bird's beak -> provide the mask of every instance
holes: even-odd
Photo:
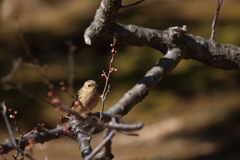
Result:
[[[97,87],[99,85],[96,84],[95,86]]]

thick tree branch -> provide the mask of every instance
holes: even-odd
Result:
[[[79,120],[79,123],[75,123],[77,124],[75,128],[74,126],[74,131],[72,128],[71,131],[77,135],[75,136],[77,139],[79,143],[79,149],[81,150],[81,154],[83,158],[89,155],[92,151],[92,149],[90,143],[91,139],[92,139],[86,131],[82,123]],[[73,125],[75,126],[75,124]]]
[[[19,144],[19,146],[23,151],[25,147],[29,145],[29,140],[31,140],[31,142],[38,143],[42,143],[42,144],[51,140],[57,139],[61,136],[64,135],[68,135],[73,137],[77,139],[79,143],[79,147],[81,151],[83,157],[91,153],[91,149],[90,142],[91,139],[88,134],[85,130],[83,122],[78,120],[74,120],[66,124],[60,125],[59,125],[55,128],[50,130],[44,129],[43,131],[39,131],[36,129],[32,132],[29,133],[25,135],[20,139],[21,138],[14,138],[15,142],[15,144]],[[16,148],[11,138],[5,140],[5,142],[0,144],[0,154],[6,154],[10,151]]]
[[[29,139],[33,140],[36,143],[42,143],[46,142],[50,140],[57,139],[65,133],[63,129],[64,129],[64,125],[62,125],[55,128],[56,129],[49,130],[45,130],[42,132],[35,131],[30,134],[28,134],[22,137],[20,143],[19,142],[20,138],[15,138],[16,145],[17,144],[21,144],[18,146],[24,150],[25,147],[29,145]],[[12,142],[11,138],[7,139],[6,138],[5,142],[0,144],[0,154],[6,154],[12,150],[15,149],[14,146],[13,142]],[[69,126],[73,125],[71,124],[73,123],[69,123]]]
[[[103,35],[109,34],[109,30],[110,32],[112,31],[111,28],[113,28],[113,23],[118,10],[121,8],[121,1],[119,0],[103,0],[100,5],[100,7],[96,12],[95,18],[94,20],[89,27],[85,30],[84,39],[86,43],[86,44],[91,45],[97,38],[102,36]]]
[[[44,128],[44,129],[39,130],[36,128],[31,132],[25,135],[20,138],[15,138],[13,137],[6,139],[4,143],[0,143],[0,154],[6,154],[14,149],[24,150],[25,147],[31,144],[40,143],[42,144],[51,140],[57,139],[61,136],[63,135],[67,135],[74,138],[78,140],[79,144],[79,148],[81,152],[82,157],[84,158],[91,154],[92,150],[90,143],[91,139],[90,135],[86,130],[86,122],[85,122],[81,120],[74,119],[68,123],[62,125],[58,125],[56,128],[52,129],[49,130]],[[104,125],[103,122],[100,127],[99,125],[100,131],[101,131],[106,128],[113,129],[120,132],[133,131],[135,131],[141,129],[143,125],[142,123],[136,124],[124,124],[116,122],[112,120],[110,123]],[[17,147],[16,149],[16,144],[19,144],[19,148]],[[85,120],[88,120],[89,117],[86,117]],[[97,120],[95,120],[95,125],[97,124]],[[125,134],[128,135],[132,135],[130,134]]]
[[[131,45],[142,46],[148,46],[156,49],[160,51],[165,55],[169,49],[173,48],[176,44],[169,35],[169,29],[162,31],[154,29],[145,28],[133,25],[128,25],[118,24],[114,22],[114,14],[117,14],[118,9],[121,5],[121,0],[103,0],[99,9],[95,16],[94,20],[91,24],[86,30],[84,36],[86,44],[91,44],[98,38],[111,40],[114,35],[117,38],[119,43],[123,43]],[[220,44],[211,40],[202,38],[202,37],[191,35],[187,35],[179,37],[178,41],[178,45],[183,47],[185,51],[183,58],[186,59],[193,59],[198,61],[206,65],[213,67],[224,69],[229,69],[240,70],[240,48],[236,46],[230,45],[226,45]],[[111,5],[106,5],[111,2],[114,3],[114,7],[111,7]],[[107,14],[100,8],[107,8]],[[104,17],[104,22],[100,21],[99,17]]]
[[[185,34],[185,35],[178,37],[177,45],[184,47],[185,52],[182,58],[187,59],[193,59],[198,61],[206,65],[213,67],[224,69],[229,69],[240,70],[240,48],[236,46],[230,45],[226,45],[220,44],[212,40],[206,39],[202,37],[189,34]],[[152,29],[131,25],[124,25],[116,24],[115,28],[114,37],[115,35],[120,43],[124,43],[132,45],[141,46],[146,45],[144,46],[149,46],[158,50],[165,54],[169,48],[175,45],[176,41],[172,41],[172,37],[169,34],[171,28],[163,31]]]
[[[212,40],[206,39],[202,37],[189,34],[179,37],[178,44],[185,48],[185,53],[183,59],[193,59],[198,61],[206,65],[213,67],[224,69],[229,69],[240,70],[240,48],[236,46],[230,45],[226,45],[220,44]],[[169,35],[169,29],[162,31],[153,29],[145,28],[133,25],[127,25],[115,24],[115,29],[113,34],[104,36],[105,37],[101,37],[105,39],[110,39],[113,35],[117,38],[119,43],[123,43],[138,46],[148,46],[158,50],[165,54],[169,48],[175,45],[171,38]]]
[[[182,52],[179,48],[175,48],[175,49],[170,50],[164,57],[159,60],[153,68],[149,70],[141,80],[130,90],[114,105],[105,112],[105,116],[119,116],[121,117],[127,114],[135,105],[143,100],[148,94],[151,89],[168,73],[173,70],[180,61],[182,58]]]

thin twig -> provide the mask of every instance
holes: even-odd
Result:
[[[16,127],[16,129],[20,135],[20,138],[18,142],[18,147],[20,147],[21,142],[23,135],[21,130],[16,120],[15,119],[14,123]],[[15,155],[12,156],[15,158],[17,158],[19,154],[19,153],[17,150]],[[23,158],[23,155],[22,156]]]
[[[73,89],[74,73],[74,52],[75,52],[77,48],[74,44],[73,46],[73,42],[69,40],[68,42],[67,40],[68,50],[68,61],[69,69],[68,84],[68,92],[71,96],[73,93]],[[68,99],[68,103],[69,105],[67,106],[70,106],[72,102],[72,101],[69,100],[69,97]]]
[[[113,39],[113,44],[109,45],[113,48],[112,49],[111,51],[112,55],[111,59],[109,63],[109,68],[107,76],[106,74],[103,70],[103,72],[102,76],[105,77],[106,81],[105,80],[105,85],[102,93],[100,97],[101,97],[103,103],[101,104],[103,104],[102,107],[102,111],[105,109],[104,108],[104,102],[106,98],[107,93],[111,90],[108,89],[110,88],[109,81],[110,76],[113,71],[117,71],[117,69],[112,67],[112,64],[117,52],[114,47],[115,47],[116,43],[116,41],[117,41],[115,37]],[[104,113],[102,112],[100,114],[100,117],[102,117],[102,113]]]
[[[105,147],[105,151],[104,151],[106,155],[112,155],[112,150],[111,145],[112,143],[111,139],[106,143]],[[104,139],[108,137],[109,133],[111,130],[107,128],[104,130]]]
[[[46,65],[45,65],[41,67],[39,64],[39,60],[38,60],[33,56],[25,39],[24,36],[21,26],[21,24],[19,20],[18,14],[16,12],[13,16],[13,17],[15,21],[15,26],[18,31],[19,38],[22,44],[26,54],[29,58],[31,61],[31,63],[23,63],[23,66],[33,69],[37,70],[40,74],[42,78],[44,83],[48,86],[48,89],[52,92],[53,96],[51,97],[57,98],[59,99],[54,89],[54,87],[52,83],[50,83],[50,82],[47,75],[47,70],[48,66]]]
[[[15,25],[18,31],[19,37],[22,44],[24,48],[26,54],[30,59],[33,62],[29,63],[23,63],[23,66],[33,69],[37,70],[41,76],[45,85],[47,85],[48,88],[50,92],[48,92],[48,96],[51,98],[51,102],[47,101],[43,98],[39,98],[39,96],[36,96],[38,100],[39,99],[42,100],[53,106],[57,109],[60,109],[64,111],[68,110],[62,102],[62,101],[57,94],[54,88],[54,86],[50,81],[47,75],[47,71],[48,67],[47,65],[41,66],[40,67],[39,60],[35,59],[31,52],[28,45],[25,40],[24,37],[20,22],[18,16],[19,15],[15,13],[13,17],[14,17],[15,21]],[[76,47],[71,45],[71,48],[69,44],[69,53],[73,54],[76,49]],[[69,61],[71,61],[69,64],[71,65],[70,72],[74,69],[73,66],[73,57],[72,55]],[[69,79],[69,81],[72,81],[74,75],[70,75],[72,76]],[[76,115],[76,113],[73,114]]]
[[[141,3],[145,0],[140,0],[136,2],[125,6],[121,6],[121,8],[124,8],[136,5]]]
[[[17,151],[21,153],[25,156],[32,160],[34,160],[34,158],[33,158],[23,150],[22,149],[18,147],[16,142],[12,131],[11,128],[10,124],[6,115],[6,113],[7,107],[6,107],[4,102],[3,102],[1,103],[0,104],[0,108],[2,112],[3,117],[9,133],[11,138],[11,140],[14,146],[13,146]]]
[[[11,72],[6,76],[2,78],[1,77],[1,82],[4,83],[5,83],[9,81],[14,77],[21,66],[22,60],[22,58],[20,57],[16,59],[14,59],[12,63],[13,63],[13,68]]]
[[[42,78],[43,81],[46,86],[47,84],[48,89],[52,92],[53,92],[54,96],[56,96],[56,92],[55,92],[53,84],[50,82],[47,75],[48,65],[43,65],[42,68],[39,64],[29,63],[23,63],[23,65],[24,67],[32,69],[37,70]]]
[[[15,21],[15,26],[18,31],[19,38],[22,44],[26,54],[29,58],[31,61],[31,63],[23,63],[23,66],[33,69],[37,70],[40,74],[42,78],[44,83],[45,83],[52,94],[51,98],[58,99],[60,102],[60,98],[57,95],[55,89],[54,91],[54,86],[49,80],[47,74],[47,70],[48,66],[47,65],[41,66],[40,67],[39,60],[35,58],[32,54],[26,41],[24,37],[23,30],[22,32],[21,24],[19,20],[18,14],[16,12],[13,16],[13,17]]]
[[[110,139],[111,141],[111,138],[115,135],[116,131],[117,130],[111,130],[111,131],[105,139],[91,152],[92,153],[88,155],[84,160],[89,160],[93,158],[105,145]]]
[[[58,108],[60,105],[60,109],[65,110],[64,106],[62,102],[54,89],[54,85],[50,82],[48,78],[47,73],[48,66],[46,65],[40,66],[39,61],[33,56],[25,39],[24,38],[23,32],[21,26],[21,24],[19,20],[18,15],[16,12],[13,16],[13,17],[15,20],[15,25],[18,31],[19,37],[24,49],[27,56],[29,56],[29,57],[32,62],[30,63],[23,63],[23,66],[33,69],[37,70],[40,74],[43,80],[43,81],[47,86],[51,93],[51,96],[48,96],[51,98],[51,102],[50,105],[52,102],[56,102],[58,103],[53,104],[56,108],[56,104],[57,104]],[[40,99],[44,99],[42,98],[40,98]],[[47,101],[45,100],[44,100],[45,102]],[[38,98],[39,100],[39,96]]]
[[[15,26],[18,32],[18,34],[20,41],[22,44],[25,51],[25,54],[29,57],[32,62],[37,63],[39,62],[37,61],[39,60],[35,59],[30,50],[28,44],[27,44],[25,39],[23,33],[20,21],[19,20],[18,14],[16,12],[15,14],[14,12],[13,17],[15,21]]]
[[[221,5],[223,0],[218,0],[218,2],[215,14],[212,24],[212,30],[210,39],[213,40],[214,40],[215,35],[215,31],[216,23],[218,19],[218,16],[220,11]]]
[[[110,83],[108,86],[107,92],[106,90],[105,94],[102,99],[101,108],[100,113],[100,117],[96,125],[93,127],[89,133],[89,135],[92,135],[96,128],[96,127],[100,125],[103,115],[105,105],[105,101],[107,93],[110,91]]]
[[[101,96],[100,97],[102,100],[102,104],[101,108],[99,122],[98,122],[99,124],[103,116],[104,106],[106,97],[108,93],[109,91],[110,93],[110,87],[109,80],[110,76],[113,71],[117,71],[117,69],[112,67],[112,64],[117,52],[114,47],[115,47],[117,40],[114,36],[113,39],[113,44],[109,45],[112,47],[111,53],[112,53],[111,59],[109,63],[109,68],[107,76],[103,70],[103,74],[102,74],[105,78],[106,79],[104,89]]]
[[[110,76],[113,71],[118,71],[117,69],[112,67],[112,64],[117,52],[114,47],[115,47],[117,40],[114,36],[113,39],[113,43],[109,45],[112,47],[111,54],[112,54],[111,59],[109,63],[109,69],[107,75],[103,69],[102,73],[103,71],[102,77],[105,77],[106,81],[105,80],[105,85],[102,93],[100,97],[102,101],[101,105],[100,116],[100,117],[96,126],[93,127],[89,133],[89,135],[93,134],[93,133],[98,125],[99,125],[102,119],[105,106],[105,100],[108,93],[109,91],[110,93],[110,87],[109,80]]]
[[[74,95],[68,91],[68,89],[66,88],[65,84],[60,84],[62,86],[61,89],[62,91],[65,91],[68,95],[69,96],[75,100],[78,98],[76,98],[76,95]],[[63,83],[63,82],[60,82],[60,83]],[[72,101],[71,101],[72,102]],[[71,104],[72,104],[72,103]]]
[[[6,115],[6,113],[7,107],[6,107],[4,102],[3,102],[0,104],[2,109],[2,114],[7,127],[9,133],[12,141],[14,145],[15,148],[17,148],[17,145],[12,131],[11,128],[10,124]]]
[[[78,118],[82,118],[81,117],[78,113],[68,108],[68,107],[63,104],[61,100],[56,98],[56,104],[53,100],[55,99],[52,99],[52,101],[47,100],[47,99],[32,92],[27,89],[22,87],[22,86],[9,83],[7,83],[6,86],[11,89],[17,89],[26,93],[30,96],[36,99],[44,102],[50,105],[51,106],[52,106],[58,110],[58,109],[66,112],[70,112],[70,113],[75,115],[76,117],[77,114],[80,116],[77,116]]]
[[[49,91],[48,95],[51,99],[51,103],[57,104],[54,106],[56,107],[56,105],[59,106],[60,106],[60,109],[64,108],[65,105],[63,104],[61,99],[59,97],[54,88],[54,86],[50,81],[48,78],[47,71],[48,66],[46,65],[45,65],[41,67],[40,66],[39,64],[27,63],[23,63],[23,66],[33,69],[37,70],[41,76],[45,85],[47,86],[50,92]]]
[[[100,118],[102,118],[104,110],[105,104],[106,96],[108,93],[109,91],[110,93],[110,84],[109,84],[107,89],[103,97],[102,98],[101,108],[100,113]]]
[[[105,149],[103,151],[99,152],[96,154],[95,155],[91,160],[99,160],[101,159],[112,160],[114,157],[112,153],[112,146],[111,148],[112,141],[110,138],[107,143],[105,143],[104,147]],[[103,135],[104,139],[108,136],[110,131],[112,130],[108,129],[107,127],[104,131]]]

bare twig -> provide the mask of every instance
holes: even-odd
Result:
[[[53,94],[53,95],[57,97],[56,92],[55,92],[53,84],[51,83],[50,82],[47,76],[47,71],[48,67],[49,66],[45,65],[41,67],[38,60],[33,56],[30,50],[28,45],[25,40],[24,37],[20,22],[18,16],[19,15],[15,13],[13,17],[14,17],[15,21],[15,25],[18,31],[19,37],[22,44],[24,48],[26,55],[30,58],[31,62],[29,63],[23,63],[23,66],[29,68],[37,70],[40,74],[44,82],[48,87],[49,89]]]
[[[15,21],[15,26],[18,32],[18,34],[20,41],[22,44],[25,51],[25,54],[29,57],[32,62],[37,63],[39,62],[37,61],[39,60],[35,59],[30,50],[28,44],[27,44],[25,39],[23,33],[20,21],[19,20],[18,14],[16,12],[15,14],[14,12],[13,17]]]
[[[21,130],[16,120],[16,115],[19,113],[17,111],[13,111],[10,107],[8,110],[8,111],[10,115],[9,117],[14,120],[14,125],[15,123],[16,129],[14,130],[18,131],[18,132],[20,135],[20,140],[18,142],[18,146],[20,149],[21,145],[20,147],[20,142],[22,138],[23,135]],[[15,155],[12,155],[13,158],[17,160],[17,156],[18,157],[20,152],[16,151]],[[22,154],[20,159],[23,159],[24,157],[24,155]]]
[[[110,139],[111,141],[111,138],[115,135],[116,131],[117,130],[111,130],[111,131],[105,139],[90,153],[92,154],[89,154],[86,158],[85,156],[84,160],[89,160],[93,158],[98,152],[99,154],[99,152],[105,145]]]
[[[43,65],[42,68],[39,64],[29,63],[23,63],[23,66],[28,68],[37,70],[40,74],[42,78],[45,85],[47,85],[48,89],[52,92],[53,96],[54,97],[58,97],[55,90],[54,89],[54,85],[49,81],[47,73],[48,67],[47,65]]]
[[[111,145],[112,143],[111,139],[109,139],[104,146],[105,149],[101,152],[99,152],[96,154],[95,155],[91,160],[98,160],[103,159],[110,160],[114,158],[113,154],[112,153]],[[111,130],[107,128],[104,130],[104,134],[103,136],[105,140],[109,134]]]
[[[212,24],[212,30],[210,39],[213,40],[214,40],[215,32],[216,23],[218,19],[218,16],[220,11],[221,5],[223,0],[218,0],[217,8],[216,9],[214,18]]]
[[[103,115],[105,104],[106,95],[107,95],[109,91],[110,93],[110,84],[107,84],[106,82],[107,88],[107,89],[104,95],[105,96],[101,96],[102,101],[101,105],[100,116],[100,120],[99,120],[100,122]],[[106,79],[106,81],[107,81],[107,80]]]
[[[103,71],[102,77],[105,77],[106,81],[105,80],[105,85],[102,93],[100,97],[102,101],[101,101],[102,103],[101,104],[100,117],[96,126],[93,127],[89,133],[90,136],[93,132],[94,132],[96,128],[100,123],[102,119],[105,105],[105,100],[108,93],[109,91],[110,93],[110,87],[109,80],[110,76],[113,71],[118,71],[118,69],[112,67],[112,64],[117,52],[114,47],[115,47],[117,41],[115,37],[113,37],[113,43],[109,45],[112,47],[111,53],[112,53],[111,61],[110,59],[109,65],[109,69],[107,75],[103,69],[102,73]]]
[[[68,95],[69,96],[75,100],[77,99],[76,96],[77,95],[74,95],[71,93],[70,92],[65,85],[65,84],[62,80],[59,84],[62,86],[61,89],[61,90],[66,92]],[[69,105],[68,104],[68,106],[69,106]]]
[[[22,136],[23,135],[21,130],[16,120],[15,119],[14,123],[16,127],[16,129],[19,133],[21,138]]]
[[[47,71],[48,67],[47,65],[41,66],[40,67],[39,60],[38,60],[33,56],[25,39],[24,38],[23,32],[21,26],[17,13],[16,12],[13,16],[13,17],[15,20],[15,25],[18,31],[19,37],[22,44],[24,48],[26,55],[30,58],[31,62],[32,63],[23,63],[23,66],[33,69],[37,70],[40,74],[43,80],[43,81],[47,86],[51,93],[51,96],[48,96],[52,99],[51,103],[60,104],[62,105],[63,107],[62,102],[58,96],[57,95],[55,89],[54,91],[54,86],[49,80],[47,75]]]
[[[105,148],[104,155],[108,157],[111,156],[109,157],[113,158],[111,144],[112,144],[111,139],[106,143]],[[111,130],[109,129],[105,129],[104,134],[104,139],[108,137],[109,133]]]
[[[62,101],[57,94],[54,88],[54,86],[49,80],[47,73],[48,66],[47,65],[41,66],[40,65],[38,60],[34,58],[34,57],[31,53],[29,48],[24,38],[22,28],[21,30],[21,25],[17,14],[14,14],[15,23],[16,27],[17,28],[19,33],[19,37],[22,43],[25,50],[27,56],[29,56],[32,62],[30,63],[23,63],[23,66],[33,69],[37,70],[40,74],[42,78],[45,85],[49,88],[48,97],[51,98],[51,102],[48,101],[40,96],[34,95],[36,99],[42,100],[53,106],[57,109],[59,110],[60,109],[64,111],[69,111],[75,115],[79,118],[80,118],[80,115],[77,114],[77,112],[71,111],[67,108],[65,106]],[[73,56],[74,52],[76,49],[75,45],[74,47],[70,42],[68,43],[69,47],[69,68],[70,72],[69,79],[69,86],[72,86],[73,84],[73,80],[74,76],[73,72],[74,68]],[[71,87],[70,92],[71,93],[73,89],[72,88],[74,87]],[[15,85],[11,85],[12,88]],[[18,86],[17,89],[20,89]]]
[[[100,97],[101,97],[102,101],[102,105],[100,115],[100,119],[102,116],[102,114],[104,110],[104,104],[106,97],[107,93],[111,90],[108,89],[110,89],[109,80],[110,76],[113,71],[118,71],[117,69],[112,67],[112,64],[117,52],[114,47],[115,47],[117,40],[114,36],[113,39],[113,44],[109,45],[112,47],[111,53],[112,53],[111,61],[110,59],[109,65],[109,69],[107,75],[106,74],[103,70],[103,72],[102,76],[105,77],[106,81],[105,80],[105,85],[102,93]]]
[[[20,57],[16,59],[14,59],[12,63],[13,63],[13,68],[11,72],[6,76],[1,79],[1,82],[4,83],[8,82],[9,81],[14,77],[21,66],[22,60],[22,58]]]
[[[12,131],[11,128],[10,124],[6,115],[7,107],[6,107],[4,102],[0,103],[1,108],[0,106],[1,109],[2,107],[2,114],[7,127],[9,133],[12,141],[14,145],[15,148],[17,148],[17,145]]]
[[[111,74],[114,70],[115,68],[112,67],[112,64],[117,52],[114,47],[115,47],[117,41],[115,37],[113,37],[113,44],[109,45],[113,48],[112,49],[111,51],[112,55],[111,59],[109,63],[109,68],[107,76],[106,74],[103,70],[103,72],[102,76],[105,77],[106,81],[105,80],[105,85],[102,93],[100,97],[103,98],[105,97],[103,96],[107,96],[106,95],[108,84],[109,78]]]
[[[23,155],[27,157],[32,160],[34,160],[34,158],[33,158],[28,154],[24,152],[25,151],[18,147],[18,146],[16,142],[12,131],[11,128],[10,124],[6,115],[6,113],[7,107],[6,107],[4,102],[3,102],[1,103],[0,104],[0,109],[2,113],[2,115],[4,119],[6,125],[9,133],[10,135],[11,141],[13,145],[14,150],[15,149]]]
[[[68,61],[69,69],[68,84],[68,92],[71,96],[73,93],[73,88],[74,74],[75,76],[74,69],[74,52],[75,52],[77,48],[74,44],[73,46],[73,42],[69,40],[68,42],[67,40],[68,50]],[[67,106],[70,106],[72,102],[72,101],[69,100],[69,97],[68,99],[68,103],[69,105]]]
[[[34,96],[38,98],[36,99],[44,100],[42,101],[46,102],[52,106],[53,106],[58,110],[66,111],[67,112],[72,113],[78,118],[82,117],[78,114],[78,113],[74,111],[69,109],[69,108],[64,105],[62,101],[57,94],[54,88],[54,86],[49,80],[47,74],[47,65],[45,65],[42,67],[41,68],[39,64],[28,63],[24,63],[24,66],[29,68],[37,70],[40,74],[42,78],[45,85],[47,85],[48,89],[49,89],[48,96],[51,100],[50,102],[47,100],[39,96],[36,95]]]
[[[36,99],[44,102],[50,105],[51,106],[53,106],[56,110],[60,110],[71,113],[71,114],[75,115],[78,119],[82,119],[82,118],[78,113],[73,110],[72,110],[63,104],[63,103],[60,99],[56,98],[51,98],[50,96],[51,100],[50,102],[48,99],[47,99],[32,92],[27,89],[24,88],[20,85],[18,85],[7,83],[6,86],[11,89],[17,89],[26,93],[30,96],[31,96]]]
[[[136,5],[141,3],[145,0],[140,0],[136,2],[125,6],[121,6],[121,8],[124,8]]]

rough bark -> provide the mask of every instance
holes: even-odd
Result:
[[[151,47],[160,51],[165,55],[169,49],[173,48],[176,44],[176,42],[172,41],[172,36],[169,36],[169,29],[162,31],[154,29],[145,28],[138,26],[132,25],[126,25],[115,23],[114,20],[118,10],[121,8],[121,0],[102,0],[100,7],[97,11],[94,19],[90,26],[86,30],[84,35],[85,43],[91,45],[97,39],[107,39],[111,40],[114,35],[117,38],[118,42],[137,46],[147,46]],[[214,41],[215,40],[206,39],[202,37],[189,34],[184,34],[186,35],[180,37],[177,42],[179,46],[183,47],[185,51],[183,58],[186,59],[193,59],[198,61],[206,65],[222,69],[240,70],[240,50],[238,46],[220,44]]]

